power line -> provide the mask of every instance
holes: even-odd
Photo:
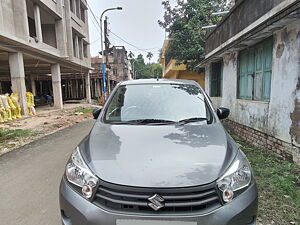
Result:
[[[110,33],[116,37],[120,40],[134,48],[136,50],[142,51],[148,53],[149,50],[158,49],[160,48],[158,47],[146,49],[143,49],[127,41],[123,38],[116,34],[110,30],[109,29],[109,33]],[[98,29],[99,27],[101,32],[101,29],[101,27],[97,19],[97,17],[94,13],[89,4],[87,4],[88,6],[88,8],[91,13],[93,17],[92,18],[94,21],[93,20],[92,21],[93,23]],[[100,39],[98,39],[93,42],[93,43],[99,40]],[[94,22],[95,21],[96,23],[96,25]],[[112,38],[115,40],[117,39]],[[101,33],[100,31],[100,35]],[[98,24],[98,27],[97,26]]]
[[[150,49],[143,49],[136,46],[130,43],[121,37],[116,34],[110,30],[111,35],[112,34],[120,40],[134,48],[134,49],[148,53],[148,52],[146,51]],[[153,48],[151,49],[155,49],[157,48]]]
[[[96,16],[92,10],[89,4],[88,3],[87,1],[88,8],[92,15],[94,19],[100,28],[101,31],[101,27],[96,17]],[[100,19],[99,18],[99,20],[100,20]]]

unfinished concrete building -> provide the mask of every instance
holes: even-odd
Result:
[[[206,90],[211,97],[213,104],[217,107],[222,106],[231,109],[231,114],[227,124],[251,143],[257,146],[274,152],[284,157],[300,164],[300,69],[299,65],[300,59],[300,0],[238,0],[228,15],[226,15],[216,28],[209,33],[206,40],[206,56],[200,67],[205,68],[206,74]]]
[[[53,96],[54,100],[54,106],[58,108],[63,108],[63,96],[67,96],[74,92],[69,87],[73,79],[81,92],[80,97],[85,97],[90,103],[90,83],[89,79],[90,61],[87,4],[86,0],[5,0],[0,2],[0,92],[3,94],[7,92],[14,92],[18,93],[23,113],[27,115],[26,100],[26,91],[31,91],[35,95],[49,94]]]

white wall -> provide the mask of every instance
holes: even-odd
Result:
[[[300,33],[300,23],[289,25],[283,29],[274,34],[273,62],[271,86],[271,93],[270,102],[243,100],[237,99],[238,69],[238,52],[223,56],[224,65],[223,70],[223,89],[221,98],[212,98],[213,104],[217,107],[221,106],[229,108],[231,111],[230,119],[234,121],[261,131],[289,143],[293,142],[296,146],[300,146],[300,109]],[[206,90],[209,95],[210,73],[210,66],[206,66]]]
[[[282,140],[291,141],[291,136],[290,131],[292,123],[291,115],[295,109],[296,89],[300,74],[300,23],[296,24],[290,25],[284,29],[275,33],[274,38],[273,65],[273,73],[271,89],[271,98],[269,112],[269,129],[272,134],[276,136],[280,136]],[[298,146],[300,146],[300,142],[293,142]]]

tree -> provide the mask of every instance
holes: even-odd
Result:
[[[133,59],[135,56],[132,52],[131,50],[128,55],[129,59]]]
[[[154,78],[152,77],[158,78],[156,77],[161,78],[162,76],[162,68],[160,64],[158,63],[150,63],[146,65],[145,62],[144,58],[142,54],[139,54],[136,59],[130,59],[131,64],[132,63],[135,62],[135,69],[137,77],[137,79],[141,79]]]
[[[203,59],[205,55],[205,37],[208,31],[201,28],[207,25],[216,24],[223,17],[219,16],[212,16],[212,13],[217,11],[224,10],[227,6],[227,2],[224,0],[189,0],[185,1],[181,0],[177,0],[177,5],[174,7],[171,6],[169,0],[166,0],[161,3],[164,7],[165,11],[164,17],[162,21],[158,21],[159,25],[167,31],[171,40],[169,47],[166,53],[166,60],[175,59],[179,63],[183,63],[187,65],[188,70],[193,71],[197,71],[196,65],[198,65]]]
[[[146,57],[149,59],[149,65],[152,57],[153,57],[153,53],[152,52],[148,52]]]

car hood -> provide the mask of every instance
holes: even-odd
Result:
[[[113,125],[97,122],[89,135],[80,145],[81,154],[91,170],[102,180],[112,183],[129,186],[144,187],[184,187],[202,185],[213,182],[219,178],[230,164],[237,153],[237,147],[219,122],[209,125],[202,123],[192,123],[184,125],[165,125],[161,126],[143,125]]]

